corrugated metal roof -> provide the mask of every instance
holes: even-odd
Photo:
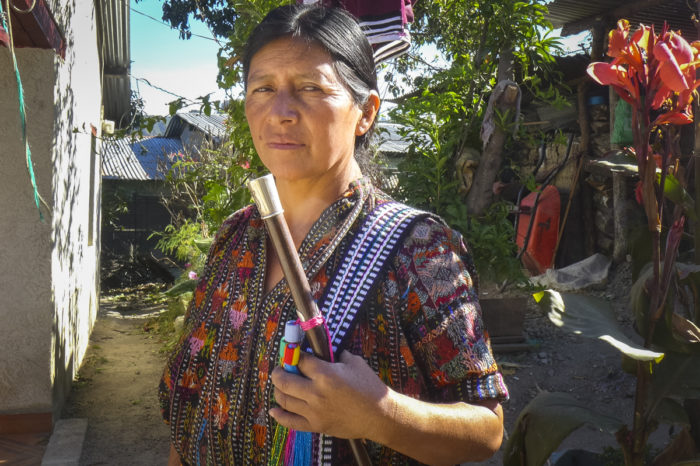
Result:
[[[108,179],[135,180],[163,180],[172,165],[174,157],[184,152],[183,146],[180,140],[172,138],[155,137],[132,142],[129,138],[112,139],[103,141],[102,148],[102,177]]]
[[[590,28],[594,20],[599,18],[613,28],[617,20],[623,18],[629,20],[632,25],[642,23],[648,25],[653,24],[658,33],[666,20],[672,30],[681,30],[684,37],[690,40],[694,40],[698,37],[698,33],[692,22],[693,10],[687,0],[634,0],[630,1],[610,0],[555,0],[547,5],[549,11],[547,17],[555,27],[562,27],[562,36],[575,34]]]
[[[102,0],[95,3],[100,41],[103,79],[103,94],[104,118],[115,121],[118,127],[123,127],[129,123],[127,120],[131,96],[130,77],[130,0]]]
[[[385,154],[402,154],[407,152],[410,142],[406,140],[400,135],[400,131],[403,127],[397,123],[383,122],[377,122],[377,132],[378,152]]]
[[[195,127],[204,133],[210,135],[217,137],[224,137],[227,131],[225,123],[226,117],[219,114],[212,114],[208,116],[203,113],[177,113],[170,120],[165,131],[164,137],[180,137],[188,124]]]
[[[104,117],[105,119],[114,121],[117,128],[125,128],[130,122],[130,102],[131,88],[129,74],[119,75],[109,75],[105,74],[103,77],[103,99],[105,111]],[[129,95],[129,99],[124,97]]]
[[[129,66],[130,62],[130,0],[104,0],[96,3],[101,4],[100,11],[100,18],[103,29],[103,36],[104,40],[103,47],[103,58],[105,68],[119,68]]]

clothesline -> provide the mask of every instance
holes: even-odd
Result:
[[[43,221],[43,216],[40,206],[40,201],[46,205],[46,203],[39,194],[31,156],[31,152],[27,136],[27,130],[26,113],[23,88],[15,51],[14,44],[12,26],[12,20],[10,12],[10,1],[6,0],[4,4],[0,3],[0,18],[3,28],[7,31],[9,38],[9,48],[12,59],[17,85],[18,93],[19,110],[22,134],[22,139],[24,144],[26,163],[28,172],[32,186],[35,203],[41,220]]]

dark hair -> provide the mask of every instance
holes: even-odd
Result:
[[[253,31],[248,39],[242,59],[244,83],[246,87],[252,58],[262,48],[273,41],[287,37],[299,38],[319,45],[328,52],[333,61],[333,67],[338,76],[350,93],[355,103],[363,110],[371,90],[377,91],[377,79],[372,48],[354,17],[342,9],[328,8],[312,5],[292,4],[272,9]],[[355,138],[355,152],[358,161],[368,155],[369,143],[374,128],[374,124],[364,135]]]

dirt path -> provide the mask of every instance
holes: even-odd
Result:
[[[143,330],[146,315],[155,309],[142,309],[117,312],[118,307],[102,303],[88,351],[63,414],[63,418],[88,418],[88,428],[80,465],[142,465],[154,466],[167,464],[168,442],[168,428],[161,420],[157,397],[157,386],[164,364],[164,357],[159,351],[161,344]]]
[[[168,448],[168,429],[160,419],[156,389],[165,359],[159,351],[161,344],[150,334],[144,331],[145,315],[159,307],[136,310],[132,307],[120,307],[103,303],[84,364],[63,416],[88,418],[89,424],[81,465],[165,465]],[[506,431],[511,432],[520,411],[540,390],[564,392],[603,412],[617,416],[628,423],[631,419],[635,378],[620,371],[620,354],[606,343],[572,335],[555,327],[534,305],[529,305],[523,329],[532,345],[531,351],[496,354],[511,392],[511,400],[504,405]],[[622,326],[631,329],[631,316],[627,307],[627,294],[630,286],[629,269],[623,268],[615,273],[607,288],[596,293],[612,302]],[[601,452],[606,446],[616,446],[614,437],[590,427],[583,427],[572,434],[558,449],[579,448]],[[659,446],[665,442],[667,435],[660,428],[651,440]],[[488,465],[503,464],[500,451],[494,458],[481,464]]]

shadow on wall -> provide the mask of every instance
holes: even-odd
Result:
[[[82,6],[92,10],[91,24],[79,24],[71,19],[80,17],[75,0],[58,5],[55,15],[66,35],[67,44],[65,61],[55,60],[56,80],[54,95],[55,122],[51,157],[53,168],[52,190],[53,195],[52,240],[52,285],[53,307],[52,344],[54,369],[53,380],[53,403],[54,419],[57,419],[87,347],[91,330],[96,316],[97,276],[99,252],[99,202],[90,202],[90,195],[97,196],[98,189],[89,189],[93,178],[99,187],[99,176],[95,176],[94,143],[90,125],[99,126],[100,107],[93,94],[99,94],[101,87],[99,81],[99,59],[95,52],[94,72],[86,72],[82,67],[91,66],[91,51],[86,49],[85,40],[86,28],[94,35],[95,13],[94,6]],[[92,239],[94,248],[88,244],[89,236],[98,237]]]

